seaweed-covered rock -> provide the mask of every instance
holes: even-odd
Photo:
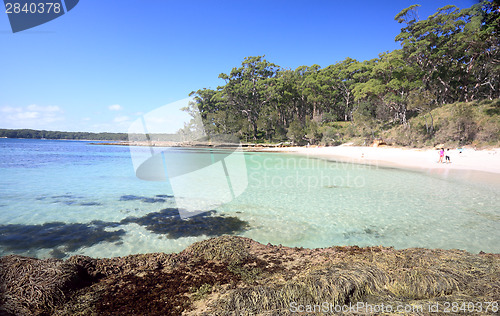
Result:
[[[55,315],[110,315],[115,314],[138,315],[293,315],[293,305],[312,306],[326,302],[337,306],[364,302],[374,305],[392,305],[421,306],[424,310],[412,314],[424,314],[435,304],[445,302],[497,302],[500,298],[500,254],[472,254],[465,251],[415,248],[400,250],[384,247],[371,247],[361,248],[354,246],[307,249],[261,244],[245,237],[223,236],[196,243],[177,254],[156,253],[113,258],[95,259],[83,256],[74,256],[65,261],[53,259],[40,260],[15,256],[0,258],[1,301],[3,310],[20,315],[48,313]]]
[[[33,315],[45,313],[66,300],[66,295],[77,288],[85,285],[88,280],[84,271],[77,265],[57,259],[52,259],[42,260],[14,255],[11,255],[0,258],[0,312],[2,311],[18,315]]]

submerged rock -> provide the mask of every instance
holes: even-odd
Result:
[[[167,202],[166,198],[171,198],[174,196],[168,195],[156,195],[156,197],[147,197],[132,195],[122,195],[119,200],[122,201],[133,201],[137,200],[148,203],[163,203]]]
[[[23,254],[29,251],[36,251],[40,249],[53,249],[50,253],[52,257],[61,259],[65,257],[67,252],[72,252],[84,247],[90,247],[103,242],[116,243],[122,242],[122,238],[127,232],[119,226],[133,223],[144,226],[148,230],[156,234],[163,235],[169,238],[175,238],[206,235],[208,237],[240,233],[249,227],[248,223],[236,217],[217,215],[216,211],[204,212],[187,219],[180,218],[178,208],[168,208],[156,212],[152,212],[140,217],[128,217],[118,222],[107,222],[95,220],[89,223],[74,223],[52,222],[41,224],[26,225],[22,224],[14,224],[0,225],[0,244],[5,250]]]
[[[216,211],[210,211],[201,213],[186,219],[181,219],[178,208],[167,208],[157,212],[153,212],[141,217],[129,217],[121,221],[120,224],[124,224],[135,223],[143,226],[150,231],[159,234],[166,234],[168,238],[176,238],[192,236],[199,236],[204,235],[212,237],[227,234],[233,234],[244,231],[248,227],[248,223],[235,217],[228,217],[216,215]]]
[[[500,300],[500,254],[472,254],[465,251],[415,248],[400,250],[383,247],[360,248],[355,246],[318,249],[291,248],[282,246],[264,245],[247,238],[231,236],[222,236],[196,243],[176,255],[159,253],[113,258],[95,259],[83,256],[74,256],[65,261],[54,259],[41,260],[14,256],[0,257],[0,309],[14,314],[103,315],[119,314],[133,315],[291,315],[299,306],[306,307],[327,302],[331,307],[365,302],[374,306],[421,306],[422,310],[410,314],[429,314],[429,307],[446,302],[492,302]],[[15,277],[28,278],[30,274],[36,276],[29,282],[14,282]],[[43,296],[30,296],[34,287],[47,294]]]
[[[118,241],[126,232],[122,229],[107,232],[106,227],[116,227],[118,223],[98,221],[93,221],[89,223],[74,223],[52,222],[41,224],[26,225],[20,224],[16,224],[0,225],[0,245],[5,249],[9,251],[25,251],[29,250],[62,248],[65,251],[74,251],[82,247],[88,247],[105,241],[110,242]]]

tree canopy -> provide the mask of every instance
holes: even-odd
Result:
[[[499,44],[500,12],[496,1],[485,1],[462,10],[452,5],[445,6],[424,20],[419,20],[417,4],[403,10],[395,16],[395,21],[402,25],[401,33],[394,39],[401,44],[401,49],[382,53],[376,58],[365,62],[349,58],[323,68],[319,65],[301,66],[296,69],[283,68],[259,56],[246,57],[240,67],[233,68],[229,74],[219,74],[226,84],[214,90],[205,88],[191,92],[195,102],[190,107],[198,107],[208,133],[233,133],[245,140],[259,140],[276,141],[291,140],[297,143],[320,143],[328,133],[327,127],[338,122],[355,122],[360,119],[366,127],[368,122],[376,122],[384,124],[408,124],[408,119],[420,113],[428,114],[433,109],[448,103],[488,99],[492,100],[500,97],[500,55]],[[429,125],[428,132],[432,133],[433,129]]]

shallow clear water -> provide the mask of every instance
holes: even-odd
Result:
[[[287,246],[324,247],[335,245],[380,245],[397,247],[456,248],[476,252],[500,252],[500,181],[485,183],[470,180],[460,174],[435,174],[336,162],[277,153],[244,153],[248,179],[247,189],[229,203],[220,206],[209,216],[187,220],[163,221],[171,217],[176,203],[169,183],[144,181],[136,178],[127,146],[94,146],[88,142],[70,141],[0,139],[0,255],[15,253],[40,257],[61,257],[78,254],[100,257],[122,256],[135,253],[180,251],[193,242],[207,238],[207,234],[219,234],[233,231],[263,243],[283,244]],[[248,223],[246,230],[240,230],[242,220]]]

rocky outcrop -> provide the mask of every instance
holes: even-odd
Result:
[[[425,314],[439,303],[441,309],[445,308],[444,302],[470,303],[497,302],[500,298],[500,254],[472,254],[465,251],[415,248],[402,250],[383,247],[334,247],[319,249],[292,248],[272,245],[264,245],[247,238],[231,236],[223,236],[196,243],[177,254],[156,253],[118,258],[98,259],[81,256],[74,256],[65,261],[54,259],[41,260],[10,255],[0,259],[1,310],[14,314],[25,315],[41,314],[70,315],[288,315],[305,308],[329,308],[355,305],[361,302],[367,306],[421,306],[422,310],[406,311],[407,314]],[[344,310],[345,314],[353,314],[352,310]],[[488,313],[495,314],[491,307]],[[356,313],[364,313],[358,309]]]

